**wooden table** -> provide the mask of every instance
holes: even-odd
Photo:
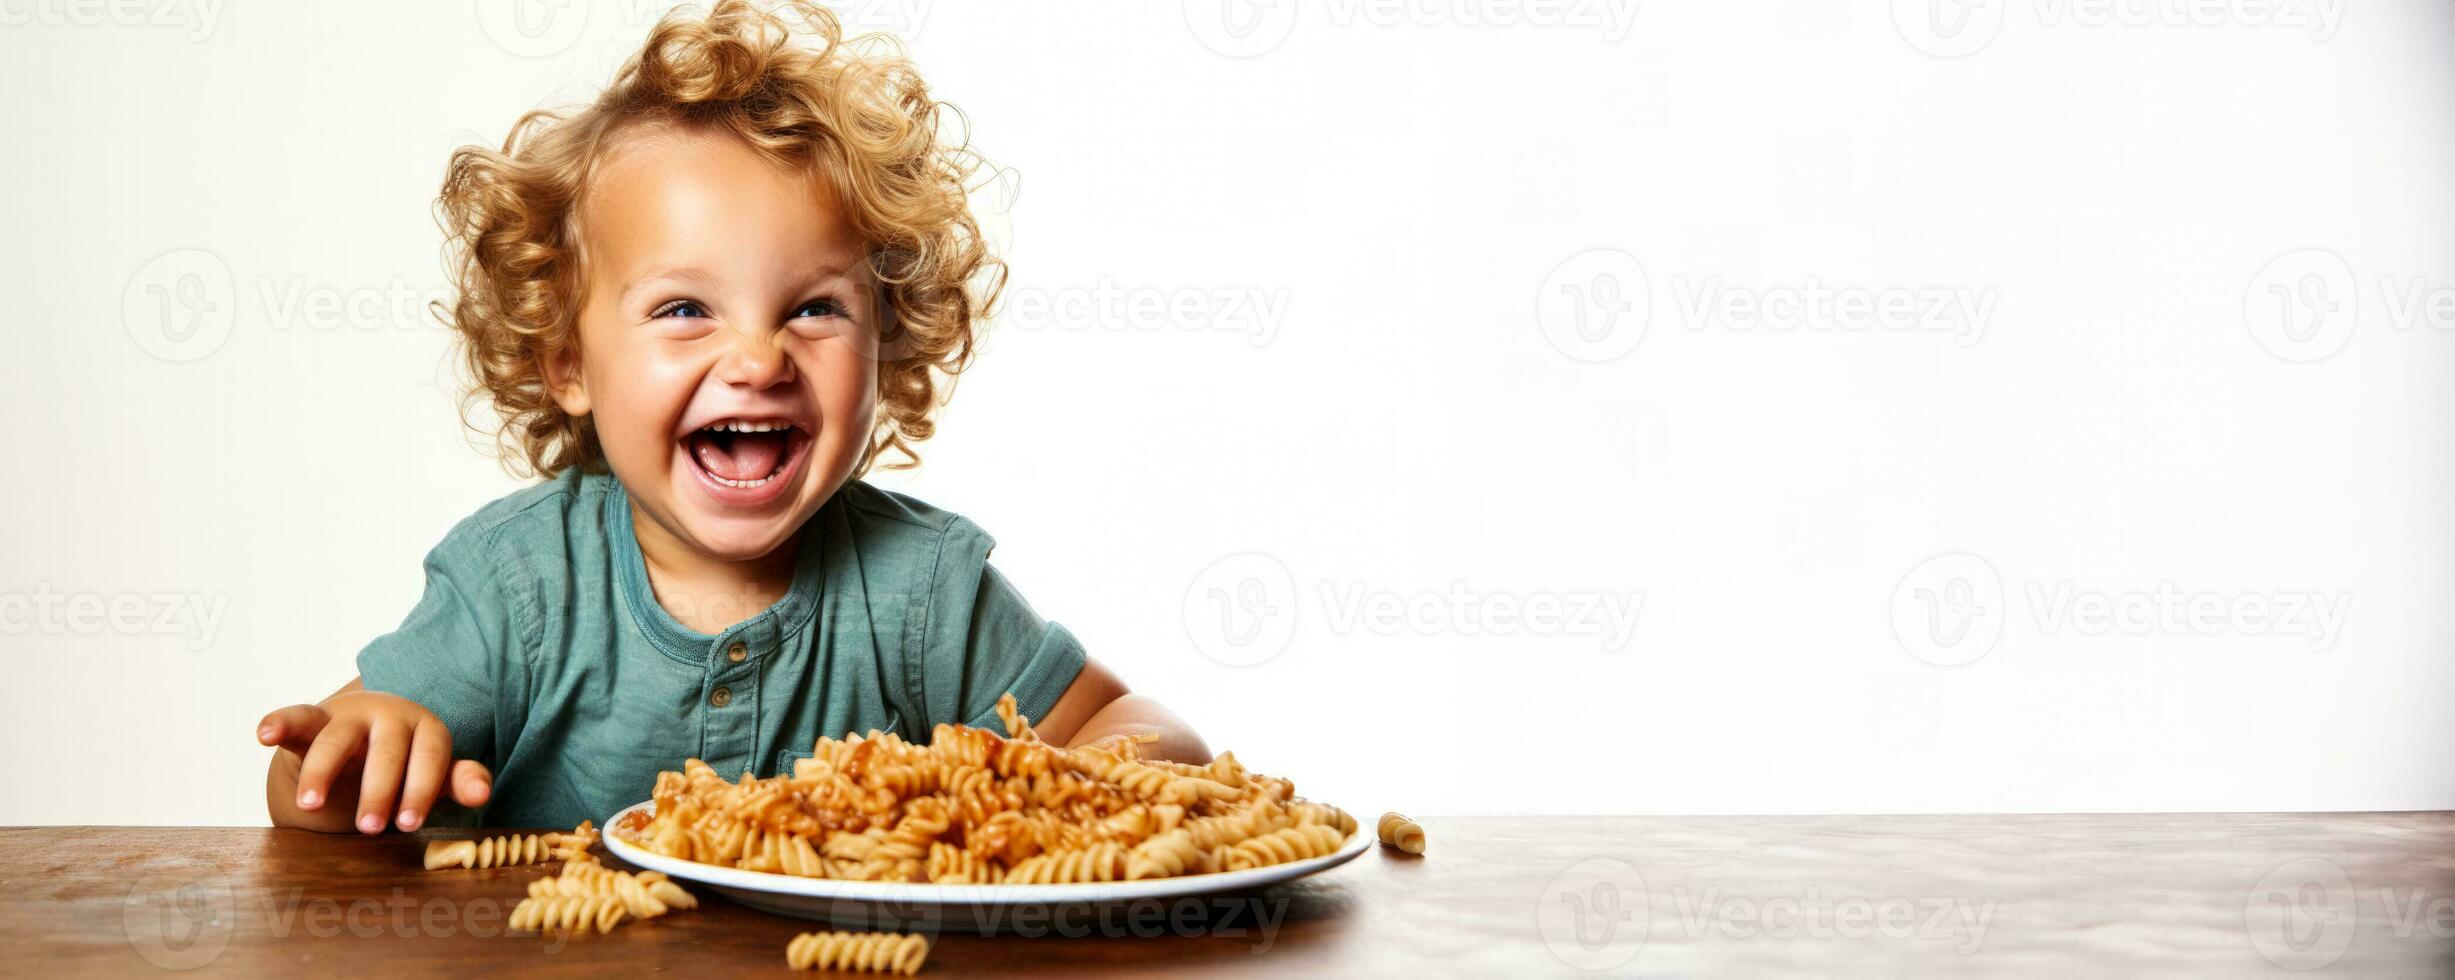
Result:
[[[2362,975],[2455,975],[2455,813],[1786,817],[1425,818],[1431,853],[1420,860],[1377,850],[1335,871],[1273,890],[1126,910],[1103,921],[1009,921],[1010,934],[941,930],[924,974],[1561,974],[1589,968],[1620,975],[1765,973],[2283,974],[2301,966]],[[569,940],[502,931],[503,915],[542,868],[422,872],[419,843],[260,828],[0,828],[0,975],[150,975],[157,967],[244,976],[467,976],[500,970],[574,976],[786,972],[781,949],[804,925],[709,898],[703,908]]]

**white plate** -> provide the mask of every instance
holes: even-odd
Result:
[[[736,869],[661,856],[631,843],[616,831],[634,811],[653,815],[653,800],[626,808],[604,822],[603,842],[621,859],[685,882],[705,885],[740,904],[777,914],[872,928],[995,927],[1016,906],[1104,906],[1253,889],[1315,874],[1352,860],[1370,847],[1376,838],[1359,827],[1337,851],[1324,856],[1246,870],[1107,883],[1026,885],[962,885],[819,879]]]

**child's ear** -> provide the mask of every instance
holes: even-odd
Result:
[[[864,277],[873,327],[870,339],[872,360],[881,365],[902,361],[914,356],[917,344],[912,332],[904,324],[892,290],[887,286],[887,276],[904,273],[912,259],[912,253],[902,249],[884,249],[872,255],[868,272]]]
[[[540,363],[551,397],[566,414],[575,418],[589,415],[591,403],[579,370],[576,349],[571,346],[543,358]]]
[[[872,356],[874,361],[881,365],[891,364],[912,358],[916,352],[917,343],[912,331],[903,327],[890,309],[872,340]]]

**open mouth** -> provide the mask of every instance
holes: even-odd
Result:
[[[685,452],[704,476],[718,485],[738,490],[751,490],[763,487],[785,476],[808,445],[809,435],[790,423],[776,420],[727,419],[696,429],[683,438]]]

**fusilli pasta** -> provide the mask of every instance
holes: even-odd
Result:
[[[1249,771],[1229,752],[1205,766],[1142,758],[1143,738],[1119,737],[1071,749],[1042,740],[1008,695],[996,707],[1006,733],[957,725],[938,724],[925,746],[883,732],[820,740],[787,776],[727,780],[698,758],[656,777],[653,815],[635,816],[616,831],[649,851],[668,857],[770,873],[855,880],[1018,885],[1124,881],[1249,869],[1332,854],[1359,832],[1356,819],[1334,806],[1297,799],[1292,782]]]
[[[474,840],[429,841],[424,856],[424,868],[431,871],[450,867],[483,868],[540,863],[552,860],[567,860],[584,855],[599,839],[592,821],[584,821],[569,833],[550,833],[539,835],[510,835]]]
[[[585,854],[569,859],[558,876],[530,881],[527,897],[515,906],[506,923],[512,930],[546,932],[588,929],[604,934],[624,921],[654,918],[677,908],[696,908],[696,898],[658,872],[630,873],[607,868]]]
[[[635,874],[605,867],[591,858],[581,857],[567,863],[559,876],[531,881],[528,893],[531,898],[584,897],[617,899],[631,918],[644,919],[660,916],[672,909],[690,909],[698,906],[695,898],[661,873],[652,871]]]
[[[524,898],[507,918],[507,928],[518,931],[539,931],[594,929],[599,933],[608,932],[628,915],[621,901],[612,897],[572,895]]]
[[[1416,822],[1396,812],[1387,812],[1378,820],[1377,837],[1381,843],[1411,854],[1423,854],[1425,849],[1426,839],[1423,830]]]
[[[928,954],[928,942],[916,934],[889,933],[819,932],[799,934],[787,944],[786,955],[788,964],[792,969],[914,974],[920,969]]]

